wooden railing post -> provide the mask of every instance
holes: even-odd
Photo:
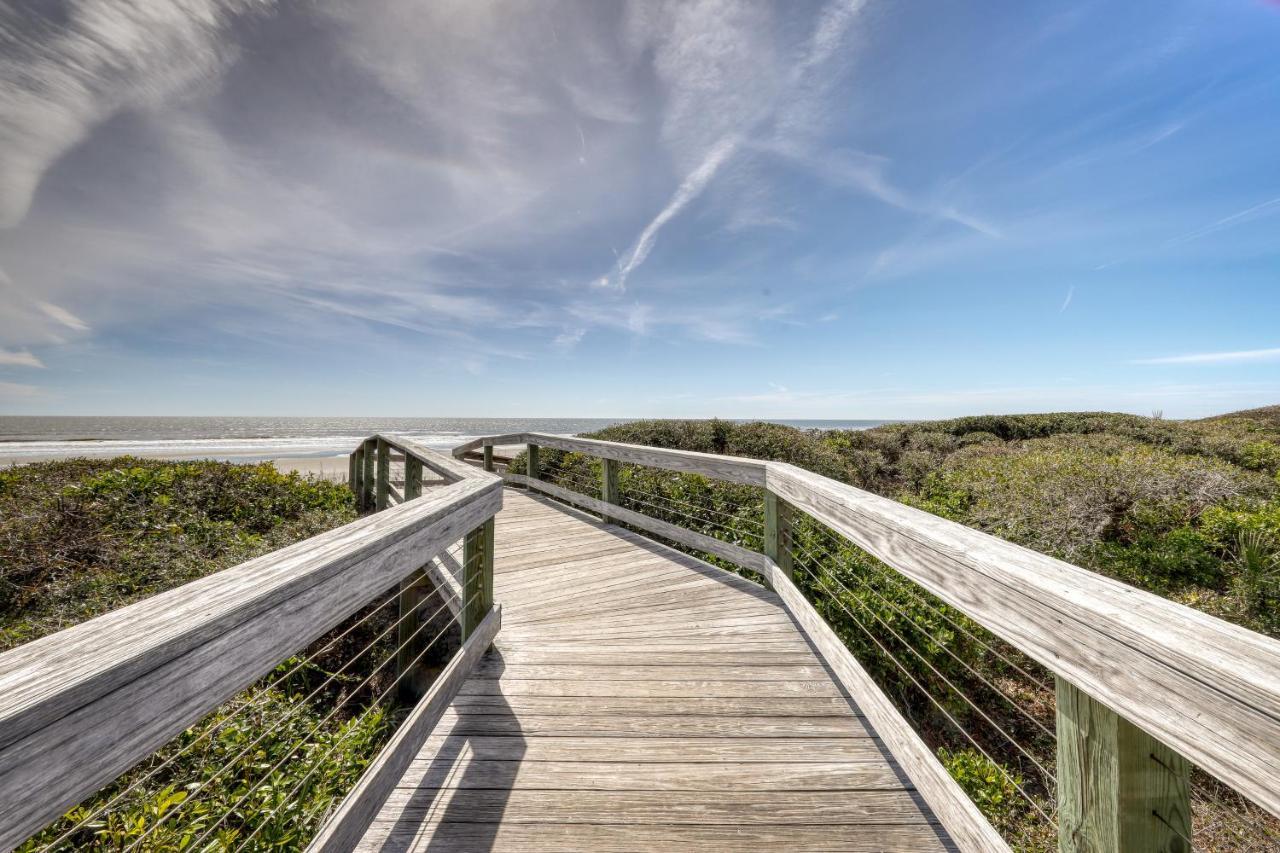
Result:
[[[420,497],[422,493],[423,464],[420,460],[406,453],[405,464],[405,480],[404,497],[406,501]]]
[[[764,507],[765,522],[764,526],[763,549],[764,554],[775,562],[789,579],[793,579],[793,569],[791,553],[791,514],[789,505],[773,492],[766,489]]]
[[[464,541],[461,627],[462,639],[464,643],[492,608],[493,599],[494,520],[490,518],[480,526],[468,533]]]
[[[490,443],[483,447],[483,469],[490,472],[494,471],[493,451],[493,447]]]
[[[527,476],[532,479],[539,479],[539,446],[535,444],[527,444]]]
[[[601,499],[608,504],[619,504],[619,497],[618,473],[620,466],[618,460],[608,459],[602,459],[601,490]],[[602,518],[606,523],[617,524],[617,520],[606,515]]]
[[[401,703],[412,703],[421,697],[421,687],[415,677],[416,673],[405,675],[408,668],[422,669],[414,663],[419,654],[421,643],[414,641],[421,637],[422,604],[434,589],[424,570],[420,570],[401,581],[398,601],[400,619],[398,627],[396,672],[398,680],[397,693]]]
[[[377,443],[376,439],[370,438],[365,441],[362,449],[363,471],[361,481],[361,508],[366,510],[374,505],[374,487]]]
[[[356,510],[361,512],[364,508],[363,495],[363,468],[364,446],[363,443],[350,454],[349,477],[349,487],[353,492],[355,496]]]
[[[1061,677],[1056,678],[1059,853],[1189,853],[1191,832],[1189,761]]]
[[[384,440],[379,437],[376,441],[377,468],[376,479],[375,510],[380,511],[388,507],[388,491],[390,467],[390,445]]]

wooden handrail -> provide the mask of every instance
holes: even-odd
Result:
[[[458,459],[480,447],[513,444],[530,444],[584,454],[626,463],[706,476],[712,479],[764,487],[767,463],[749,458],[668,449],[539,433],[515,433],[476,439],[453,449],[453,456]]]
[[[478,447],[522,443],[553,447],[617,461],[703,475],[714,479],[757,485],[824,524],[1025,653],[1063,680],[1137,726],[1272,813],[1280,816],[1280,642],[1177,603],[973,529],[789,464],[532,433],[477,438],[453,451],[459,457]],[[630,516],[612,504],[576,495],[572,502],[689,545]],[[755,556],[730,560],[758,572],[760,566]],[[551,494],[550,484],[538,483],[534,488]]]
[[[408,443],[412,453],[451,473],[454,481],[421,497],[0,654],[0,849],[12,848],[147,756],[240,691],[476,529],[484,529],[502,507],[501,479]]]

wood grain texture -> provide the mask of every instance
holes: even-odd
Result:
[[[421,748],[465,680],[498,634],[501,624],[501,607],[497,606],[492,609],[433,683],[430,689],[363,773],[359,781],[321,828],[307,848],[315,853],[347,853],[362,836]]]
[[[382,851],[490,849],[502,837],[515,849],[796,849],[780,826],[787,824],[818,849],[953,849],[946,832],[903,775],[879,737],[813,652],[776,595],[742,578],[546,498],[510,491],[495,524],[495,595],[505,607],[503,631],[441,718],[357,848]],[[630,846],[600,827],[630,827]],[[820,847],[834,833],[842,843]]]
[[[790,576],[770,561],[768,571],[771,582],[787,608],[849,694],[856,697],[857,705],[879,736],[883,739],[916,788],[955,841],[964,849],[981,850],[1009,850],[1008,846],[936,758],[887,697],[793,583]]]
[[[1272,813],[1280,813],[1280,642],[1144,591],[916,509],[782,463],[769,463],[769,488],[976,621]]]
[[[1063,679],[1056,680],[1059,850],[1063,853],[1091,853],[1114,850],[1129,853],[1191,853],[1185,839],[1191,838],[1190,768],[1186,760]]]
[[[528,487],[626,524],[646,530],[674,542],[730,561],[745,568],[760,571],[762,564],[762,555],[733,544],[656,519],[630,509],[610,504],[540,480],[532,480],[517,474],[507,473],[504,478],[509,482]]]
[[[406,437],[392,434],[383,434],[379,436],[392,447],[420,462],[426,469],[435,473],[449,483],[467,479],[476,479],[487,481],[497,475],[476,468],[463,462],[449,454],[442,453],[427,447]]]
[[[355,849],[364,853],[430,849],[442,853],[603,853],[635,853],[639,851],[683,851],[687,853],[739,853],[744,850],[787,851],[791,853],[913,853],[934,849],[951,849],[930,825],[895,825],[883,828],[858,824],[816,826],[768,825],[675,826],[622,824],[477,824],[446,822],[422,825],[406,821],[377,825],[384,842],[364,842]]]
[[[375,510],[380,511],[388,507],[390,480],[390,446],[383,438],[377,438],[376,443],[376,463]]]
[[[413,570],[501,509],[502,492],[495,481],[464,481],[249,562],[126,607],[0,655],[0,849],[13,846],[112,779],[378,595],[395,586]]]
[[[534,444],[622,462],[705,476],[710,478],[749,485],[765,486],[765,463],[753,459],[627,444],[530,432],[484,437],[454,448],[453,455],[459,458],[480,447],[513,444]]]

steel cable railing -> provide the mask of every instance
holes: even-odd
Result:
[[[466,608],[480,596],[479,591],[460,606],[458,611],[439,632],[432,637],[425,646],[412,660],[409,667],[402,672],[382,691],[374,702],[363,711],[357,723],[364,718],[388,696],[411,670],[412,666],[418,663],[452,625],[458,622]],[[342,734],[332,746],[312,764],[311,768],[288,792],[283,799],[287,802],[291,801],[305,783],[310,778],[350,735],[353,727]],[[253,840],[266,824],[261,821],[252,831],[234,850],[241,851]],[[241,798],[242,803],[259,786],[269,778],[271,772],[278,769],[284,758]],[[409,644],[411,640],[403,644],[393,653],[392,657]],[[413,635],[421,631],[421,627]]]
[[[314,725],[301,740],[287,751],[214,822],[192,844],[196,848],[214,832],[280,769],[298,749],[310,742],[313,736],[343,708],[354,694],[349,695],[331,709],[322,720]],[[406,668],[374,699],[338,739],[330,749],[311,763],[311,768],[281,800],[287,804],[301,787],[322,764],[325,758],[383,701],[411,669]],[[408,647],[431,622],[429,618],[411,633],[409,638],[392,650],[375,669],[366,676],[361,686],[368,684],[390,663],[396,660],[401,650]],[[415,664],[432,648],[459,619],[465,607],[479,597],[478,593],[464,603],[442,628],[431,639],[413,660]],[[255,827],[235,849],[240,850],[266,826],[266,822],[260,820]],[[442,605],[437,614],[447,606]]]
[[[179,750],[169,755],[103,804],[94,808],[54,839],[37,849],[42,853],[56,850],[60,844],[67,842],[80,830],[122,804],[130,795],[138,792],[163,771],[223,730],[248,711],[266,704],[273,690],[284,684],[292,677],[304,669],[313,665],[318,658],[370,621],[398,599],[400,593],[397,589],[318,648],[308,652],[284,673],[250,689],[250,697],[241,703],[231,712],[203,731]]]
[[[384,629],[340,667],[304,697],[291,703],[248,744],[210,776],[189,791],[183,801],[165,812],[139,837],[124,849],[130,851],[138,849],[166,823],[197,801],[198,795],[229,772],[248,756],[255,753],[255,748],[282,729],[285,724],[298,718],[310,701],[314,699],[327,687],[338,681],[339,677],[409,619],[420,617],[416,609],[410,609]],[[400,648],[396,648],[391,651],[378,666],[368,673],[354,690],[349,691],[307,734],[308,739],[332,719],[334,715],[365,687],[390,662],[395,660]],[[423,620],[413,635],[414,637],[448,606],[447,599],[432,615]],[[433,591],[443,594],[447,592],[437,585]],[[285,759],[296,749],[296,745],[285,753]],[[208,835],[207,831],[196,840],[201,841]]]

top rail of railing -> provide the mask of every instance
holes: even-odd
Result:
[[[0,851],[11,848],[122,773],[253,682],[496,515],[502,506],[501,480],[402,438],[382,438],[446,478],[447,484],[407,502],[0,654]]]
[[[1169,600],[987,534],[789,464],[538,433],[528,432],[483,437],[453,449],[458,459],[484,446],[528,444],[760,487],[816,519],[877,558],[1272,813],[1280,816],[1280,642]],[[754,553],[746,568],[776,568],[768,558]]]

